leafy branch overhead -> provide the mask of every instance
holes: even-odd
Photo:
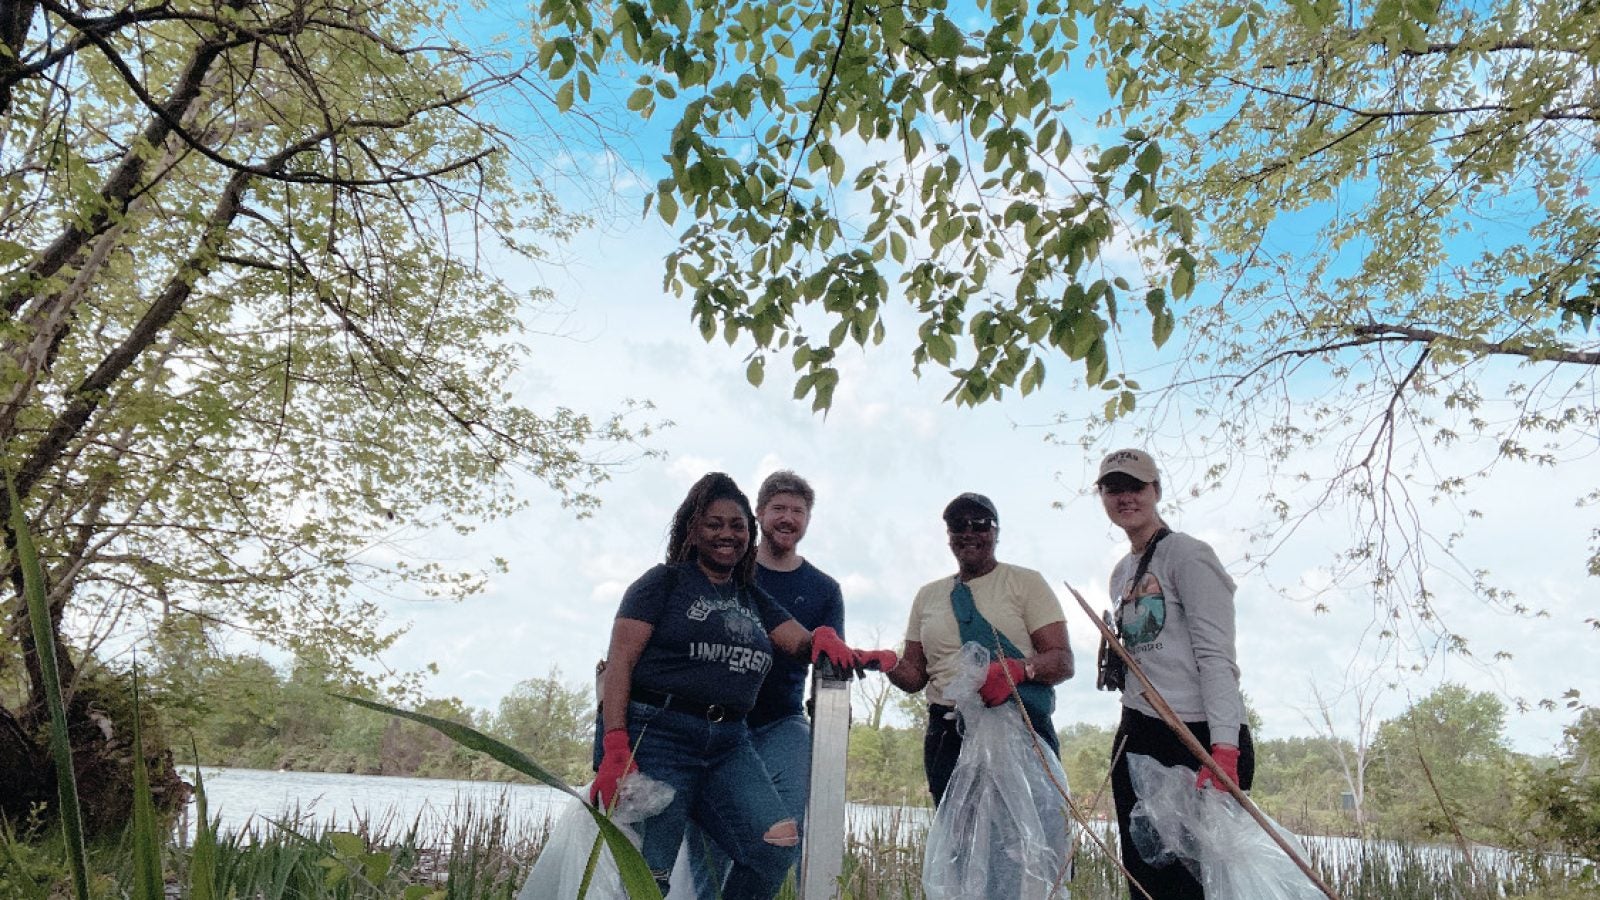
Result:
[[[795,395],[825,409],[837,384],[836,353],[845,344],[882,342],[891,303],[902,296],[918,318],[913,364],[948,367],[957,380],[949,396],[967,404],[1039,387],[1053,352],[1082,361],[1089,383],[1106,382],[1109,371],[1107,332],[1128,302],[1148,309],[1158,346],[1173,331],[1172,305],[1194,286],[1193,219],[1164,187],[1161,145],[1133,128],[1100,149],[1078,147],[1066,126],[1069,55],[1078,49],[1080,23],[1100,46],[1123,46],[1133,39],[1111,7],[1082,3],[988,1],[972,17],[940,3],[914,4],[683,0],[597,4],[573,0],[544,0],[536,10],[541,69],[556,83],[561,106],[586,101],[619,53],[638,80],[626,104],[644,118],[670,109],[669,173],[647,201],[668,224],[685,221],[679,244],[668,259],[665,283],[692,300],[692,314],[706,338],[753,339],[748,377],[760,384],[769,355],[786,353],[798,374]],[[1113,264],[1107,257],[1137,243],[1149,264]]]
[[[1329,565],[1333,576],[1361,573],[1366,591],[1398,618],[1407,606],[1422,628],[1438,627],[1432,593],[1442,564],[1473,592],[1515,613],[1532,611],[1487,579],[1481,560],[1461,552],[1469,525],[1484,514],[1475,487],[1517,465],[1552,467],[1593,457],[1600,412],[1594,401],[1600,342],[1594,319],[1600,308],[1600,89],[1600,4],[1567,2],[1247,2],[1200,0],[1151,7],[1133,16],[1147,53],[1099,57],[1111,80],[1143,86],[1115,114],[1158,137],[1169,155],[1165,170],[1179,200],[1203,211],[1200,273],[1214,289],[1185,310],[1185,346],[1159,386],[1138,398],[1155,422],[1172,409],[1185,413],[1184,444],[1211,482],[1248,473],[1280,520],[1271,547],[1339,503],[1355,510],[1356,535]],[[1597,495],[1593,465],[1576,465],[1565,501],[1591,507]],[[1600,572],[1600,530],[1591,530],[1588,572]]]
[[[50,630],[67,684],[100,642],[128,634],[233,628],[280,647],[326,651],[351,673],[395,639],[372,599],[378,590],[415,598],[464,596],[479,588],[487,572],[414,557],[416,536],[440,524],[464,531],[524,504],[511,476],[524,472],[582,512],[632,431],[624,417],[594,418],[551,402],[536,410],[512,392],[526,359],[522,318],[546,296],[502,280],[486,261],[533,256],[577,225],[530,174],[531,152],[482,117],[483,104],[511,92],[526,102],[524,71],[441,37],[436,5],[305,0],[109,7],[46,1],[6,5],[0,33],[0,447],[35,535],[49,588]],[[33,636],[13,623],[0,646],[0,671],[41,691]],[[0,756],[28,759],[38,750],[16,736],[44,733],[18,718],[43,708],[36,695],[15,712],[0,706]],[[25,810],[31,785],[19,785],[3,799]]]

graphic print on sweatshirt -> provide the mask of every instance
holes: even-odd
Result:
[[[1147,573],[1133,592],[1134,600],[1123,603],[1120,610],[1123,639],[1128,647],[1135,648],[1154,642],[1163,630],[1166,621],[1167,611],[1163,590],[1154,573]]]
[[[725,663],[729,671],[737,674],[752,673],[765,675],[772,665],[772,654],[757,647],[765,642],[761,619],[736,598],[708,597],[702,594],[691,605],[685,614],[688,619],[697,622],[711,622],[713,615],[719,618],[727,642],[707,641],[693,641],[689,643],[690,658],[702,662]]]

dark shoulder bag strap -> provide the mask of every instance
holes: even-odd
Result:
[[[1107,626],[1114,628],[1118,644],[1126,645],[1123,621],[1120,606],[1133,601],[1137,586],[1147,572],[1158,543],[1171,532],[1163,525],[1151,538],[1141,556],[1132,579],[1126,585],[1115,615],[1108,612],[1103,616]],[[1097,655],[1096,689],[1108,691],[1120,691],[1124,689],[1126,676],[1126,667],[1121,657],[1112,650],[1106,637],[1102,637]]]
[[[1120,602],[1127,603],[1135,599],[1133,593],[1137,588],[1138,584],[1147,573],[1158,543],[1165,537],[1171,533],[1166,527],[1161,527],[1151,538],[1137,565],[1135,573],[1131,581],[1127,584]],[[1119,636],[1121,636],[1121,615],[1117,617]]]

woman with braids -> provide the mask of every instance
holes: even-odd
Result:
[[[832,628],[805,629],[755,584],[756,521],[748,499],[728,475],[711,472],[693,486],[673,517],[665,564],[653,567],[626,590],[613,626],[601,700],[604,735],[590,801],[604,808],[612,807],[622,777],[635,769],[675,789],[673,800],[662,812],[637,824],[642,853],[664,895],[688,821],[693,820],[734,862],[720,893],[727,900],[768,900],[776,895],[796,857],[799,833],[755,750],[744,721],[777,651],[794,657],[829,660],[843,669],[893,666],[893,651],[860,652],[847,647]]]

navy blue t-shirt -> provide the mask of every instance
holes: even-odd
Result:
[[[756,583],[795,619],[809,630],[824,626],[832,627],[843,636],[844,616],[842,594],[839,583],[806,560],[797,569],[787,572],[772,570],[758,564],[756,570]],[[762,687],[747,721],[753,727],[802,712],[809,662],[781,657],[776,660]]]
[[[633,670],[634,685],[704,703],[748,710],[754,703],[759,687],[773,664],[773,648],[768,633],[791,617],[763,589],[732,584],[713,585],[695,563],[655,566],[626,589],[617,616],[651,623],[655,628]]]

